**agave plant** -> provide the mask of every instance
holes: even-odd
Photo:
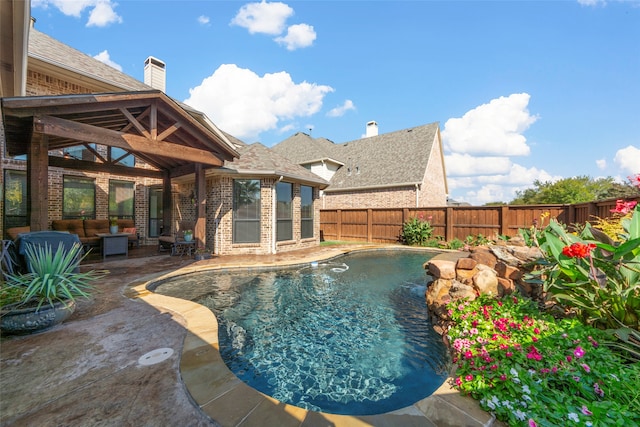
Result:
[[[67,251],[61,243],[55,252],[50,245],[34,246],[30,245],[26,250],[26,259],[31,271],[25,274],[12,274],[7,277],[6,286],[24,290],[21,299],[16,306],[35,305],[38,311],[45,302],[51,306],[58,301],[74,301],[78,298],[88,298],[93,287],[93,282],[103,277],[108,272],[94,270],[83,273],[79,272],[79,265],[86,254],[82,256],[82,248],[80,244],[75,244]]]

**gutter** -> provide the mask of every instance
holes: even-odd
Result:
[[[355,187],[348,187],[332,188],[330,187],[324,190],[325,193],[339,192],[348,191],[371,190],[372,189],[387,189],[401,187],[417,187],[422,184],[418,182],[408,182],[406,183],[402,183],[382,185],[361,186]]]

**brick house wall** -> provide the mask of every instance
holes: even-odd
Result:
[[[27,70],[26,92],[26,96],[40,96],[66,94],[84,94],[93,92],[90,88],[76,83],[60,79],[50,75],[31,70]]]
[[[415,187],[398,187],[396,188],[390,188],[358,190],[339,192],[331,192],[323,194],[323,209],[329,209],[368,208],[388,208],[400,206],[415,206],[416,200],[416,191]]]
[[[301,239],[301,211],[300,184],[293,183],[293,239],[289,241],[275,242],[275,206],[274,201],[276,178],[266,178],[260,179],[260,194],[261,198],[260,215],[261,219],[260,238],[259,243],[233,243],[233,178],[226,176],[211,176],[206,179],[207,196],[206,201],[206,248],[219,255],[253,255],[274,253],[274,246],[277,252],[283,252],[317,246],[320,242],[320,212],[319,191],[315,187],[313,192],[314,228],[314,234],[312,238]],[[188,196],[194,188],[192,184],[181,184],[174,195],[178,215],[173,217],[180,221],[195,222],[195,212]],[[244,177],[236,176],[235,179],[250,179],[253,177]]]
[[[430,158],[434,160],[428,162],[423,181],[420,187],[419,196],[419,203],[417,207],[447,206],[447,198],[445,182],[445,173],[443,161],[443,156],[441,144],[434,142],[431,149]]]

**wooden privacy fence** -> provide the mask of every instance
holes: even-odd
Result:
[[[612,215],[610,211],[616,204],[616,198],[602,201],[567,205],[549,205],[484,206],[480,207],[469,206],[409,208],[327,209],[320,210],[321,234],[323,240],[364,241],[369,242],[390,243],[399,242],[403,225],[407,220],[416,217],[429,221],[434,230],[433,236],[442,236],[447,242],[456,238],[464,241],[469,236],[481,235],[491,238],[501,235],[512,237],[517,235],[519,228],[530,228],[535,222],[545,227],[553,217],[560,222],[569,225],[583,224],[596,218],[607,218]],[[640,201],[639,197],[634,199],[625,199]]]

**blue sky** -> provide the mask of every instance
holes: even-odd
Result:
[[[219,127],[248,143],[259,141],[269,147],[299,131],[341,143],[363,137],[367,121],[376,120],[380,134],[439,121],[443,139],[450,198],[475,204],[514,199],[516,191],[532,187],[534,180],[548,181],[575,176],[613,177],[621,181],[640,171],[640,1],[567,0],[563,1],[316,1],[276,2],[145,0],[31,0],[37,29],[142,81],[144,60],[151,55],[167,63],[167,94],[205,112]],[[412,153],[398,153],[399,162]]]

